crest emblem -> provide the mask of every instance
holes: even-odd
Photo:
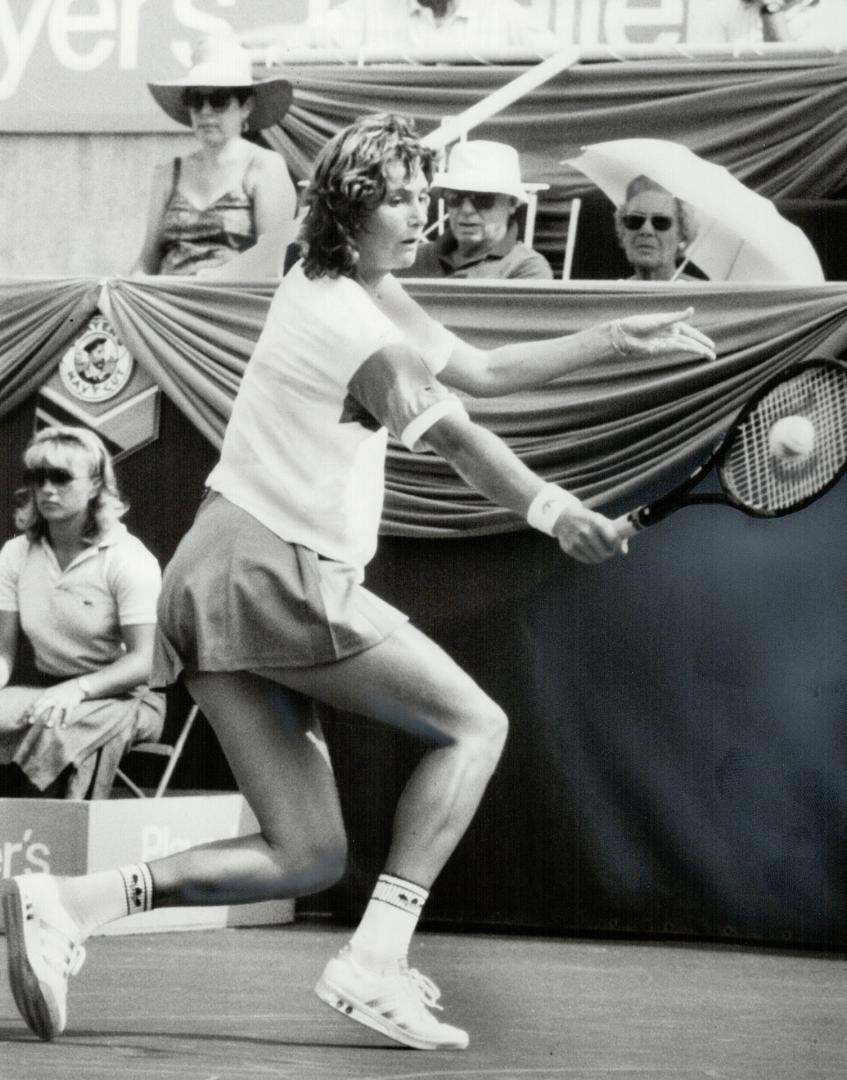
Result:
[[[127,385],[133,370],[133,360],[104,317],[98,316],[91,320],[85,331],[63,355],[59,367],[60,378],[65,389],[78,400],[91,403],[98,403],[113,398]]]
[[[70,347],[65,351],[49,379],[40,389],[36,405],[35,422],[36,429],[57,424],[84,425],[99,433],[116,462],[153,441],[158,437],[160,391],[149,373],[134,360],[106,318],[98,312],[88,323]]]

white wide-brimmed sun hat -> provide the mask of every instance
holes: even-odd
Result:
[[[280,76],[254,82],[250,55],[234,36],[218,34],[204,37],[194,49],[192,66],[185,76],[175,80],[148,82],[148,86],[156,102],[169,116],[182,125],[191,126],[190,112],[183,101],[184,90],[191,87],[249,89],[254,96],[254,105],[247,121],[248,130],[256,132],[271,127],[283,118],[292,102],[291,82]]]
[[[522,203],[527,202],[526,190],[521,179],[518,152],[508,144],[484,140],[471,140],[457,143],[450,152],[446,171],[437,173],[433,178],[432,187],[462,191],[505,194],[515,198]]]

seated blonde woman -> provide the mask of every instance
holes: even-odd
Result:
[[[697,280],[697,274],[687,271],[685,253],[697,235],[698,227],[693,208],[647,177],[639,175],[627,187],[625,202],[615,211],[615,226],[620,244],[633,270],[632,279],[648,281]]]
[[[122,754],[133,742],[157,738],[164,719],[164,697],[148,689],[161,572],[157,560],[119,520],[127,508],[117,490],[112,460],[98,436],[83,427],[49,427],[34,436],[23,455],[25,487],[15,520],[21,534],[0,548],[0,763],[17,765],[19,782],[14,794],[72,798],[107,797]],[[11,684],[22,635],[32,648],[35,670],[22,686]]]

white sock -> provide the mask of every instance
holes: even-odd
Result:
[[[139,863],[112,870],[96,872],[79,877],[60,879],[60,891],[64,905],[79,925],[86,936],[101,926],[126,916],[152,910],[153,892],[152,878],[147,864]]]
[[[424,905],[428,897],[428,891],[413,883],[388,874],[381,874],[377,882],[374,891],[362,918],[349,944],[357,960],[367,967],[379,970],[406,957],[410,943]]]

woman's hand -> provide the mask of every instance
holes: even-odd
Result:
[[[556,521],[554,528],[554,534],[564,552],[578,561],[593,564],[602,562],[619,553],[626,554],[627,544],[619,535],[612,521],[603,515],[590,509],[583,504],[579,504],[564,510]]]
[[[714,360],[716,356],[714,341],[685,321],[693,314],[693,308],[689,307],[679,313],[639,315],[616,320],[609,325],[612,348],[617,356],[631,360],[674,357],[691,360]]]
[[[39,722],[48,728],[56,727],[61,728],[69,726],[73,721],[73,712],[86,697],[78,679],[71,679],[48,688],[30,707],[24,715],[25,721],[31,726]]]

